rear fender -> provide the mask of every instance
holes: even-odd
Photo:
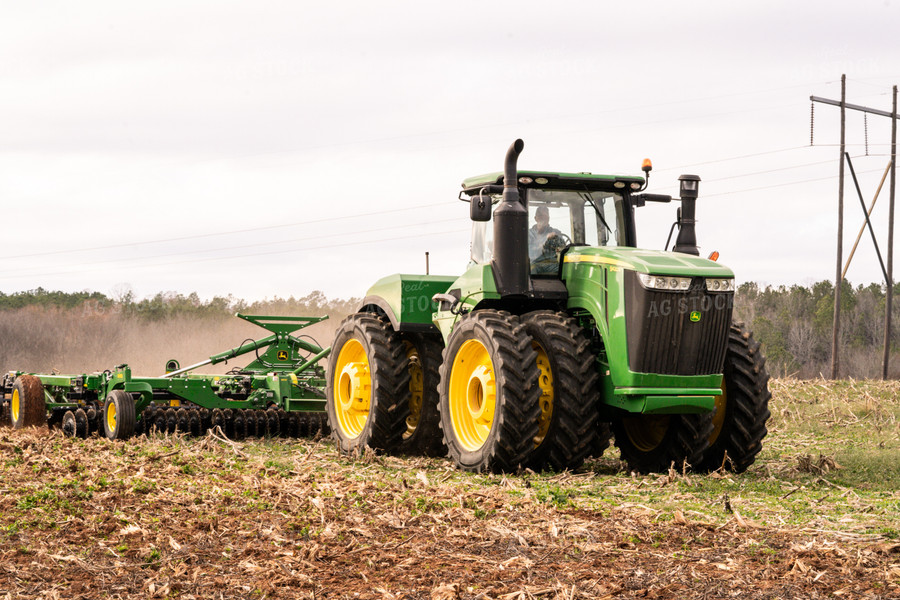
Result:
[[[438,310],[438,303],[431,299],[435,294],[445,293],[456,278],[451,276],[394,274],[381,279],[370,288],[360,307],[358,312],[370,312],[380,314],[387,318],[395,331],[409,332],[436,333],[437,329],[433,323],[433,314]]]

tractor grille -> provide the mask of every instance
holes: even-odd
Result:
[[[733,305],[733,293],[708,293],[702,276],[694,278],[688,291],[677,292],[644,289],[640,284],[634,271],[626,271],[626,323],[630,369],[635,372],[674,375],[704,375],[722,373]]]

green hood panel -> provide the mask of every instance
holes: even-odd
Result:
[[[723,278],[733,278],[734,274],[731,269],[708,259],[680,253],[621,247],[573,247],[566,253],[564,261],[571,264],[586,263],[624,268],[641,273],[674,276],[697,276]]]

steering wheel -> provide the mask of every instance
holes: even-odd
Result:
[[[544,254],[557,254],[565,247],[572,244],[571,238],[567,235],[561,232],[559,232],[548,237],[544,244],[543,249]]]

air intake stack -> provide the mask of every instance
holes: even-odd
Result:
[[[679,231],[673,251],[699,256],[699,250],[697,245],[695,225],[695,209],[700,179],[697,175],[684,174],[679,177],[681,207],[678,212],[678,223]]]

